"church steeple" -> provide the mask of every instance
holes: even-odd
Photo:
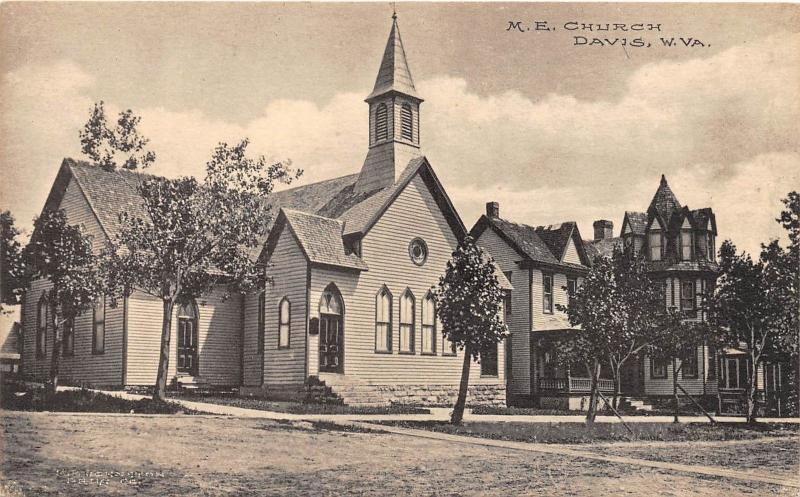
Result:
[[[395,13],[373,90],[365,100],[369,106],[369,150],[359,177],[354,187],[357,192],[369,192],[392,185],[408,164],[410,160],[420,155],[419,116],[420,105],[423,101],[417,93],[408,65]]]

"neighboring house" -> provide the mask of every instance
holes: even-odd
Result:
[[[15,321],[9,329],[3,328],[0,332],[0,377],[16,377],[19,372],[21,356],[20,349],[21,339],[21,324]]]
[[[713,291],[719,270],[716,260],[717,228],[715,216],[711,208],[692,209],[681,204],[663,176],[646,212],[627,211],[624,215],[620,237],[612,238],[612,222],[604,220],[595,221],[595,240],[586,243],[587,251],[593,255],[610,255],[614,247],[620,247],[646,257],[651,275],[665,289],[665,303],[667,307],[680,310],[688,321],[704,321],[708,318],[702,308],[704,296]],[[752,367],[745,350],[730,348],[718,350],[705,344],[687,345],[686,352],[674,363],[678,371],[678,384],[691,395],[722,411],[737,410],[742,401],[747,371]],[[643,396],[654,401],[673,397],[673,361],[662,361],[643,356],[626,368],[623,378],[623,392],[633,396]],[[783,387],[787,372],[784,364],[767,364],[759,367],[757,385],[760,395],[775,412],[780,411],[785,392]]]
[[[181,381],[239,388],[242,393],[293,396],[303,395],[309,384],[325,383],[319,391],[332,391],[349,403],[448,403],[457,393],[463,357],[442,336],[431,292],[466,229],[420,147],[419,111],[422,100],[415,90],[395,18],[372,93],[366,98],[369,108],[369,146],[361,172],[275,193],[267,198],[276,217],[263,249],[252,255],[270,263],[268,271],[273,283],[263,293],[225,298],[222,290],[177,308],[172,336],[169,377]],[[161,303],[137,291],[114,308],[108,302],[79,317],[69,331],[61,373],[66,382],[113,386],[153,385],[155,381],[159,351]],[[140,210],[141,201],[136,192],[137,173],[120,170],[109,172],[65,158],[45,207],[65,209],[70,222],[84,225],[99,248],[120,229],[117,215],[121,209]],[[40,380],[46,376],[53,336],[46,324],[47,307],[40,299],[47,282],[34,282],[25,300],[25,373]],[[505,403],[505,371],[503,346],[471,368],[471,403]],[[499,272],[500,283],[510,292],[510,282]]]
[[[506,308],[506,320],[512,337],[507,343],[508,368],[507,373],[509,403],[520,405],[534,404],[553,407],[559,406],[579,408],[581,399],[588,390],[588,375],[582,371],[559,366],[549,345],[550,341],[575,331],[570,325],[565,314],[557,309],[557,305],[567,305],[571,294],[588,271],[590,261],[576,223],[572,222],[537,227],[519,224],[500,218],[499,203],[489,202],[485,213],[470,231],[478,244],[489,252],[513,286]]]

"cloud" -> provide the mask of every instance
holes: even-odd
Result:
[[[705,57],[643,64],[627,80],[625,96],[613,101],[586,101],[567,94],[546,94],[534,100],[516,91],[480,96],[465,79],[441,76],[419,81],[418,90],[424,97],[421,128],[423,148],[469,226],[474,222],[487,200],[499,200],[504,215],[524,223],[543,224],[577,219],[587,238],[591,236],[591,220],[605,217],[620,224],[624,210],[645,210],[663,172],[681,200],[694,208],[712,206],[717,213],[722,237],[732,237],[743,249],[756,250],[759,242],[777,234],[777,226],[772,220],[780,207],[778,199],[792,188],[800,188],[798,173],[800,102],[800,34],[778,34]],[[198,110],[176,111],[161,107],[135,109],[142,117],[141,128],[160,158],[153,174],[201,176],[212,148],[220,141],[232,142],[246,136],[252,140],[251,151],[278,160],[291,158],[294,166],[305,170],[304,183],[358,172],[367,150],[367,107],[360,93],[339,93],[323,104],[301,100],[281,99],[268,101],[257,118],[243,124],[212,118]],[[4,76],[1,127],[4,138],[0,166],[14,178],[0,187],[0,195],[24,224],[40,209],[62,157],[79,154],[77,135],[95,99],[96,79],[68,60],[45,66],[27,66]],[[109,112],[126,102],[107,102]]]

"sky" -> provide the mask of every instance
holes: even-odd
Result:
[[[664,173],[682,205],[714,208],[720,237],[732,239],[740,249],[757,253],[760,243],[783,234],[775,219],[788,192],[800,189],[800,6],[788,4],[601,4],[401,3],[396,5],[401,35],[418,92],[425,100],[421,109],[421,145],[468,228],[480,217],[488,200],[500,202],[501,217],[534,226],[576,220],[584,238],[591,238],[594,219],[612,219],[617,235],[626,210],[645,211]],[[201,176],[214,145],[249,137],[251,151],[305,170],[299,185],[360,171],[367,149],[367,96],[372,89],[391,24],[392,4],[220,3],[3,3],[0,9],[0,210],[10,209],[21,226],[27,229],[40,211],[63,157],[81,158],[78,134],[96,101],[104,100],[110,113],[129,108],[142,117],[140,128],[158,157],[152,174]],[[596,24],[657,25],[656,31],[596,31]],[[518,22],[531,31],[508,30],[509,22]],[[678,46],[666,47],[659,38],[675,39]],[[535,29],[535,21],[546,22],[549,31]]]

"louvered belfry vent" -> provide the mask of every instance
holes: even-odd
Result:
[[[413,141],[413,120],[412,111],[410,105],[404,104],[401,110],[401,136],[403,140]]]
[[[378,104],[376,111],[376,140],[384,140],[388,138],[388,121],[387,106],[384,104]]]

